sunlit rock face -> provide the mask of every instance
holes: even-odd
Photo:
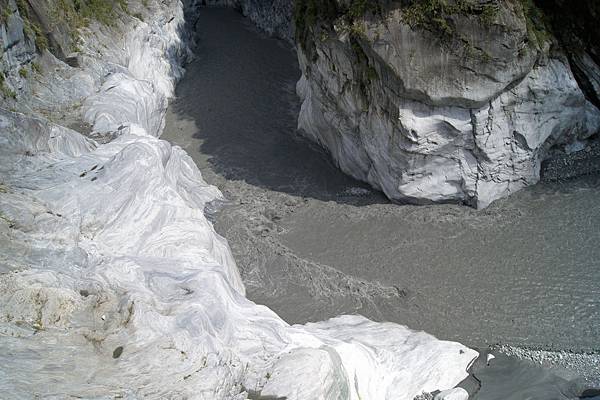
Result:
[[[600,113],[586,98],[576,82],[567,59],[551,37],[536,37],[523,4],[516,1],[499,1],[487,12],[490,2],[481,2],[480,7],[447,15],[442,26],[414,22],[420,18],[411,7],[392,8],[351,18],[346,14],[329,20],[306,27],[306,15],[296,16],[303,28],[299,33],[299,57],[303,75],[297,90],[303,101],[298,125],[308,136],[327,148],[344,171],[379,188],[391,199],[416,203],[439,202],[459,202],[481,208],[539,180],[540,166],[552,146],[583,142],[599,130]]]
[[[0,340],[0,387],[3,398],[141,398],[246,399],[250,393],[295,399],[411,399],[422,393],[451,389],[467,376],[466,370],[478,353],[458,343],[442,341],[399,325],[373,322],[359,316],[344,316],[318,323],[290,326],[269,309],[246,300],[244,287],[226,241],[216,233],[203,212],[205,205],[222,197],[218,189],[205,183],[196,165],[182,149],[160,140],[167,101],[183,71],[180,66],[189,53],[185,39],[184,5],[178,1],[129,2],[130,14],[119,12],[115,26],[92,25],[83,36],[79,67],[69,67],[46,52],[42,57],[31,52],[32,59],[43,64],[31,87],[0,103]],[[86,136],[61,124],[76,117],[88,125]],[[13,104],[27,104],[22,110],[10,110]]]

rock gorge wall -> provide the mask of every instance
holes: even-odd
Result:
[[[184,9],[191,11],[195,5],[174,0],[113,2],[108,9],[104,0],[40,2],[48,6],[55,25],[47,25],[32,2],[10,1],[3,3],[0,33],[2,52],[3,90],[0,102],[0,343],[0,388],[3,398],[139,398],[244,399],[255,395],[301,399],[412,399],[419,394],[452,388],[467,376],[466,369],[478,353],[459,344],[437,340],[430,335],[393,324],[372,322],[358,316],[343,316],[324,322],[290,326],[268,309],[244,298],[244,287],[225,239],[218,236],[202,211],[207,203],[222,197],[218,189],[206,184],[194,162],[182,149],[159,139],[168,98],[183,70],[180,65],[189,56]],[[88,16],[75,31],[65,28],[78,4]],[[54,32],[68,32],[63,41],[51,38]],[[68,46],[58,52],[51,41]]]
[[[266,31],[284,37],[294,29],[286,25],[292,18],[303,75],[297,87],[303,102],[298,127],[309,137],[329,150],[341,170],[382,190],[390,199],[415,203],[456,202],[483,208],[493,201],[539,181],[542,161],[550,157],[566,157],[573,152],[590,149],[588,139],[596,136],[600,125],[596,39],[594,17],[598,7],[588,0],[573,7],[562,2],[535,2],[526,0],[377,1],[337,0],[257,1],[231,0],[210,3],[238,7]],[[558,177],[594,170],[592,162],[583,169],[569,171],[554,167],[553,176]],[[296,13],[290,15],[293,2]]]
[[[585,96],[574,77],[566,54],[551,36],[538,26],[532,10],[537,10],[530,2],[508,1],[456,1],[447,3],[427,1],[403,5],[381,5],[376,10],[344,8],[339,2],[334,4],[331,18],[322,7],[315,13],[306,8],[297,15],[300,63],[304,74],[297,89],[303,101],[298,126],[310,137],[328,149],[343,171],[380,189],[391,199],[416,203],[435,202],[459,202],[481,208],[539,180],[541,164],[553,146],[566,147],[568,151],[584,148],[586,140],[598,132],[600,125],[600,112]]]

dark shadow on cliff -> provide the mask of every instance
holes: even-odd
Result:
[[[355,187],[368,188],[366,184],[357,181],[341,172],[323,150],[297,133],[296,128],[300,104],[295,92],[295,85],[300,76],[300,72],[295,52],[288,43],[262,35],[240,14],[230,9],[214,8],[203,8],[196,23],[197,37],[196,60],[187,66],[186,75],[177,88],[176,99],[172,104],[172,110],[178,117],[193,121],[197,130],[193,137],[201,140],[200,152],[207,157],[206,165],[200,165],[201,169],[209,168],[228,180],[242,180],[259,187],[300,196],[360,205],[387,202],[383,194],[373,191],[369,196],[348,196],[348,190]]]

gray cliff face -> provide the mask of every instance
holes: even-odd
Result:
[[[32,92],[38,79],[42,69],[42,64],[49,63],[56,67],[60,68],[60,61],[67,63],[72,66],[77,66],[77,54],[75,54],[78,38],[73,27],[65,20],[61,20],[61,4],[67,4],[57,0],[35,1],[0,0],[0,8],[2,12],[0,19],[0,72],[4,77],[2,95],[2,102],[16,104],[15,100],[19,99],[19,107],[26,103],[29,107],[32,100]]]
[[[403,9],[388,10],[382,18],[360,18],[348,24],[341,19],[334,20],[333,29],[314,29],[310,35],[311,45],[298,47],[303,76],[298,85],[298,92],[303,101],[298,125],[307,135],[328,149],[344,171],[379,188],[391,199],[416,203],[437,202],[461,202],[481,208],[539,180],[541,163],[552,146],[582,143],[600,128],[600,113],[585,97],[576,82],[566,57],[556,49],[550,50],[550,41],[532,41],[524,11],[518,3],[502,2],[491,23],[471,15],[449,16],[449,23],[454,31],[450,36],[442,37],[437,32],[412,26]]]
[[[28,81],[25,75],[30,73],[29,67],[36,57],[36,46],[33,38],[26,36],[24,30],[24,22],[19,13],[15,3],[11,0],[6,4],[2,4],[3,8],[3,20],[0,24],[0,97],[2,102],[15,104],[17,92],[27,87]]]
[[[409,24],[410,16],[405,17],[403,9],[393,9],[382,18],[354,22],[356,27],[339,26],[336,30],[337,36],[343,41],[343,35],[350,29],[359,30],[354,36],[370,59],[391,71],[403,97],[416,100],[429,105],[442,106],[481,107],[519,81],[533,68],[538,56],[536,49],[529,45],[527,27],[524,18],[512,8],[504,7],[498,9],[493,25],[487,26],[479,19],[470,15],[448,15],[454,31],[443,35],[424,29],[416,29]]]

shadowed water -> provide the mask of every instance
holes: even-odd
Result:
[[[230,10],[207,9],[201,13],[198,23],[197,60],[190,66],[188,75],[179,85],[173,108],[177,114],[191,119],[196,127],[193,138],[198,140],[203,158],[197,161],[207,170],[207,178],[216,182],[227,180],[241,180],[264,189],[327,200],[334,198],[336,193],[350,186],[366,186],[345,175],[335,167],[325,153],[310,142],[295,134],[299,103],[294,89],[300,73],[295,53],[287,43],[260,35],[250,23]],[[380,196],[375,196],[376,201],[386,201]]]

